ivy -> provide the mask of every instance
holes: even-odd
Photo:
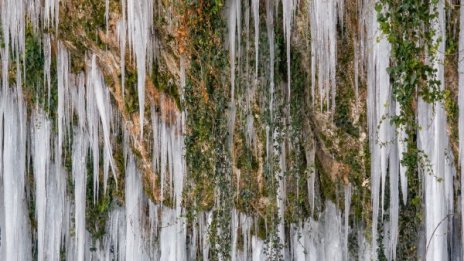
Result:
[[[231,213],[233,204],[231,174],[231,157],[228,144],[232,134],[228,132],[228,107],[230,87],[226,79],[228,78],[223,69],[228,67],[227,53],[223,45],[222,37],[225,33],[225,25],[223,17],[219,14],[224,4],[223,0],[207,1],[201,1],[189,0],[182,3],[180,7],[186,15],[182,17],[189,43],[186,47],[185,54],[191,62],[187,74],[186,85],[184,90],[185,98],[180,105],[187,112],[186,125],[186,136],[185,140],[187,169],[189,170],[187,187],[185,191],[184,204],[188,210],[188,216],[192,217],[196,212],[211,211],[212,218],[208,233],[210,245],[209,256],[210,260],[230,260],[231,240]]]
[[[403,141],[406,145],[406,150],[403,154],[401,164],[407,168],[407,172],[409,188],[408,193],[409,199],[406,205],[402,205],[400,210],[402,214],[399,221],[399,237],[403,239],[403,243],[398,246],[397,255],[405,259],[415,259],[417,255],[417,235],[420,229],[422,217],[421,202],[421,190],[420,179],[418,175],[418,167],[427,172],[431,171],[426,154],[418,147],[416,133],[420,128],[416,120],[416,108],[419,98],[428,103],[433,104],[444,99],[444,92],[440,90],[440,82],[437,78],[437,69],[432,66],[436,60],[436,55],[441,39],[435,37],[436,31],[433,24],[438,23],[438,0],[379,0],[375,7],[380,28],[391,45],[390,66],[387,70],[390,76],[393,98],[402,111],[397,115],[393,115],[390,119],[391,123],[398,129],[405,131],[406,137]]]
[[[391,45],[391,57],[390,66],[387,70],[390,76],[393,97],[401,108],[401,112],[397,115],[392,116],[391,121],[397,128],[403,128],[408,136],[405,140],[407,147],[402,164],[408,167],[410,173],[414,172],[417,168],[421,154],[417,147],[415,137],[418,127],[415,117],[415,107],[419,97],[424,101],[432,104],[443,99],[444,95],[440,88],[440,82],[437,78],[437,69],[432,66],[436,58],[437,47],[442,39],[435,39],[435,30],[432,23],[437,22],[438,13],[437,8],[438,0],[423,1],[419,0],[380,0],[375,6],[378,16],[378,20],[381,30],[385,35]]]

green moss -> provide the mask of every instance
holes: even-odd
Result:
[[[137,91],[137,74],[135,71],[127,70],[126,73],[126,78],[124,94],[124,98],[125,110],[130,114],[137,112],[138,112],[139,108],[139,105]]]
[[[100,239],[105,235],[107,220],[109,217],[109,213],[114,206],[119,202],[116,200],[121,198],[121,191],[124,189],[119,189],[116,185],[115,179],[112,177],[108,178],[107,190],[105,193],[102,181],[103,177],[102,169],[100,169],[99,185],[98,194],[95,198],[93,184],[93,160],[89,152],[87,163],[87,175],[86,198],[86,228],[90,233],[95,241],[96,240]],[[100,159],[103,155],[103,151],[101,151]],[[112,175],[111,171],[108,175]]]
[[[96,44],[100,49],[105,49],[106,47],[98,36],[98,31],[106,31],[105,10],[105,2],[96,0],[78,0],[66,2],[60,9],[60,21],[57,34],[59,39],[64,40],[74,48],[69,48],[71,59],[71,71],[74,73],[79,73],[85,69],[85,58],[90,47],[90,43]],[[116,11],[118,5],[112,2],[110,5],[113,11]],[[47,29],[53,33],[53,28]]]
[[[231,134],[227,134],[227,104],[229,99],[230,87],[225,79],[229,78],[222,69],[228,67],[227,52],[222,46],[223,41],[222,37],[225,33],[225,23],[223,18],[219,13],[223,5],[223,1],[188,1],[179,5],[185,14],[183,22],[188,29],[188,35],[191,58],[190,71],[186,74],[194,76],[186,78],[185,99],[181,104],[189,116],[186,118],[187,134],[185,139],[187,168],[189,172],[188,177],[189,189],[187,193],[190,197],[184,200],[188,208],[207,208],[212,207],[213,219],[210,231],[210,241],[213,246],[210,250],[210,258],[215,259],[228,259],[230,254],[230,237],[229,228],[232,203],[230,154],[227,148],[227,139]],[[214,204],[214,198],[220,203]],[[210,194],[214,196],[209,199]],[[201,195],[207,197],[202,199]]]
[[[316,160],[316,169],[318,169],[319,175],[319,181],[321,192],[321,201],[324,202],[328,200],[332,201],[333,202],[337,202],[336,197],[337,189],[338,185],[334,182],[331,179],[329,174],[328,173],[324,173],[324,171],[321,165],[320,164],[319,160]]]
[[[25,78],[23,84],[23,88],[27,101],[32,105],[39,106],[46,112],[53,123],[52,126],[56,127],[56,114],[58,101],[57,86],[56,59],[52,57],[50,69],[50,89],[49,91],[45,77],[44,65],[45,59],[41,39],[33,33],[31,25],[29,24],[26,31],[25,50],[24,60],[22,62],[25,69]],[[35,106],[31,106],[28,108],[32,108]]]
[[[159,63],[155,62],[151,76],[153,82],[156,88],[160,91],[168,95],[174,99],[178,107],[179,109],[180,107],[180,97],[178,92],[179,88],[175,83],[176,82],[174,78],[167,72],[163,69]]]

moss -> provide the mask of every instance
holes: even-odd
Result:
[[[106,47],[98,36],[98,32],[106,30],[105,9],[105,1],[89,0],[78,0],[67,2],[60,7],[60,15],[57,35],[59,39],[66,42],[72,48],[68,48],[70,52],[71,71],[74,73],[79,73],[85,69],[85,58],[89,48],[89,44],[92,43],[104,50]],[[110,6],[114,12],[117,10],[117,4],[110,1],[111,2]],[[49,31],[53,32],[54,28],[48,28]]]
[[[174,83],[176,82],[174,78],[157,62],[155,62],[151,76],[153,82],[156,88],[160,91],[168,95],[174,99],[176,103],[178,108],[180,108],[180,98],[178,90],[179,90],[178,86]]]
[[[239,193],[238,194],[235,200],[235,207],[240,211],[244,213],[250,214],[254,214],[253,207],[259,197],[258,192],[259,192],[257,176],[258,170],[258,163],[256,158],[253,153],[250,149],[245,143],[245,136],[244,132],[240,132],[236,134],[235,141],[235,153],[237,158],[236,161],[236,168],[240,170],[240,181],[238,181],[238,177],[234,177],[234,179],[237,179],[237,183],[233,182],[235,194]]]
[[[126,73],[126,78],[124,94],[125,99],[124,97],[125,110],[130,114],[137,112],[138,112],[139,108],[139,105],[137,91],[137,74],[135,71],[127,70]]]
[[[225,24],[223,18],[219,14],[223,5],[223,1],[217,0],[213,1],[186,1],[181,5],[181,9],[184,14],[182,23],[188,28],[187,36],[189,43],[186,50],[191,56],[191,62],[187,80],[185,90],[185,101],[181,104],[188,114],[187,121],[187,134],[185,140],[187,169],[189,170],[188,191],[189,199],[184,199],[188,204],[188,208],[205,208],[212,207],[213,219],[209,235],[212,246],[210,253],[212,259],[228,259],[230,254],[230,235],[228,227],[231,219],[230,215],[232,207],[231,174],[230,156],[227,147],[227,139],[231,134],[227,133],[227,105],[229,98],[230,87],[225,79],[229,78],[222,69],[228,67],[227,54],[222,45],[223,41],[222,37],[225,33]],[[201,196],[205,196],[208,202],[204,202]],[[211,205],[214,201],[219,203]],[[211,201],[208,199],[211,194]]]
[[[337,202],[336,199],[337,187],[339,186],[333,181],[332,181],[329,174],[325,173],[318,159],[316,159],[316,169],[318,170],[319,174],[319,181],[321,192],[321,201],[324,202],[328,200],[332,201],[333,202]]]
[[[227,62],[225,51],[221,48],[222,42],[220,36],[224,31],[224,25],[221,17],[217,17],[217,9],[223,2],[200,2],[187,1],[183,7],[190,15],[185,17],[189,30],[189,38],[192,50],[197,50],[192,55],[192,62],[189,75],[194,75],[194,79],[188,78],[185,90],[185,101],[183,105],[189,114],[187,121],[187,136],[185,140],[187,153],[186,158],[190,173],[189,176],[194,185],[192,186],[197,192],[204,191],[212,192],[211,177],[216,172],[215,163],[218,156],[217,145],[222,143],[210,143],[214,140],[223,140],[225,136],[218,136],[225,118],[223,112],[225,103],[224,90],[227,86],[223,85],[222,71],[213,71],[224,67]],[[203,66],[209,70],[202,70]],[[205,192],[201,194],[213,194]]]
[[[57,125],[56,119],[57,117],[57,107],[58,101],[57,86],[56,57],[51,57],[50,74],[50,89],[49,91],[45,77],[44,65],[45,59],[41,39],[36,35],[34,33],[30,24],[26,28],[25,51],[24,60],[21,60],[21,66],[25,68],[23,86],[23,90],[24,96],[28,105],[28,111],[38,107],[44,111],[52,122],[53,130],[56,131]],[[17,64],[14,64],[14,71]]]
[[[93,181],[93,160],[89,152],[87,163],[87,175],[86,198],[86,228],[91,234],[93,239],[96,240],[101,239],[105,234],[107,221],[109,217],[110,210],[119,202],[116,200],[121,198],[121,191],[124,189],[119,189],[116,185],[115,179],[110,176],[107,182],[107,190],[105,193],[102,181],[103,177],[102,169],[100,169],[99,178],[99,188],[96,195],[94,194]],[[101,151],[100,159],[103,155],[103,151]],[[111,175],[110,171],[109,175]]]

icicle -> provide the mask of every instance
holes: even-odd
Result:
[[[253,236],[252,239],[252,260],[257,261],[267,260],[266,259],[266,257],[264,249],[264,242],[256,236]]]
[[[108,237],[104,241],[105,246],[106,256],[105,260],[125,260],[126,254],[125,249],[126,251],[126,221],[125,210],[122,208],[115,208],[109,215],[109,220],[107,224],[107,233]]]
[[[109,0],[105,0],[105,20],[106,30],[106,34],[108,34],[109,20]]]
[[[160,178],[161,184],[161,200],[164,200],[164,190],[165,180],[167,169],[167,160],[168,152],[167,145],[168,141],[167,136],[166,138],[168,132],[166,128],[164,120],[160,122],[161,129],[161,133],[160,144],[161,144],[160,148],[161,152],[160,161],[161,170],[160,171],[161,175],[160,173],[161,180]],[[161,103],[162,105],[163,101],[161,98]]]
[[[0,0],[0,6],[2,7],[0,10],[1,20],[1,24],[3,32],[3,39],[5,48],[7,55],[10,49],[15,55],[19,56],[23,54],[25,50],[25,28],[26,10],[25,1],[19,0]],[[4,59],[8,59],[6,56]]]
[[[446,148],[448,148],[445,127],[447,125],[445,112],[442,103],[428,104],[419,98],[418,109],[418,122],[420,127],[418,144],[420,149],[424,151],[430,161],[431,169],[427,168],[422,168],[422,172],[425,177],[425,209],[426,251],[426,260],[448,260],[448,246],[447,233],[449,214],[453,213],[453,209],[449,207],[449,199],[453,194],[452,188],[446,186],[453,177],[446,165]],[[433,39],[442,39],[439,43],[436,61],[432,64],[437,71],[437,78],[441,82],[440,89],[444,91],[444,64],[445,42],[445,34],[446,30],[445,25],[444,2],[440,0],[437,7],[438,17],[438,21],[434,21],[433,26],[437,32]]]
[[[58,26],[59,16],[59,0],[45,0],[44,3],[44,28],[50,27],[51,21],[56,28]]]
[[[145,100],[145,85],[147,69],[152,67],[147,61],[152,60],[147,55],[152,48],[151,30],[153,21],[153,0],[127,0],[127,26],[128,38],[131,49],[135,56],[137,71],[137,85],[139,105],[140,129],[141,138],[143,136],[144,114],[145,106],[144,108]]]
[[[372,252],[372,247],[370,246],[363,233],[362,230],[359,230],[357,234],[358,252],[358,259],[359,261],[368,260],[373,260],[376,256],[377,252]]]
[[[43,12],[42,8],[41,1],[32,0],[28,0],[27,2],[26,0],[27,17],[29,18],[33,33],[38,35],[40,26],[40,22],[42,18],[42,12]]]
[[[291,249],[291,256],[292,260],[305,260],[304,238],[302,235],[303,231],[300,225],[291,224],[290,229]]]
[[[3,118],[0,122],[1,138],[3,142],[2,151],[2,190],[0,207],[3,213],[1,227],[2,238],[1,251],[1,258],[4,260],[31,260],[31,241],[28,220],[29,219],[26,201],[25,188],[26,182],[25,178],[26,156],[26,116],[21,98],[15,91],[5,90],[1,93],[2,97],[1,113]],[[16,86],[12,86],[14,90]]]
[[[117,184],[117,173],[115,172],[114,161],[112,155],[112,148],[110,138],[111,133],[110,132],[111,119],[110,118],[110,105],[108,89],[105,88],[103,76],[102,75],[96,64],[96,56],[94,55],[92,59],[91,72],[88,80],[91,85],[94,92],[96,104],[99,113],[103,131],[104,136],[105,152],[105,156],[109,161],[114,178]]]
[[[370,41],[368,43],[370,52],[368,58],[368,88],[367,107],[369,134],[369,140],[371,155],[371,194],[373,207],[372,234],[372,252],[377,252],[377,228],[379,216],[379,209],[382,210],[379,217],[383,217],[383,212],[384,196],[390,149],[389,144],[393,137],[394,130],[389,122],[389,118],[392,104],[391,99],[391,89],[387,69],[389,65],[390,51],[390,45],[385,37],[380,35],[376,12],[373,5],[368,5],[366,13],[369,13],[367,27]]]
[[[288,98],[287,101],[290,102],[290,96],[291,96],[290,92],[291,88],[290,89],[291,83],[291,66],[290,68],[291,62],[290,64],[291,59],[290,55],[291,37],[291,32],[293,20],[293,16],[296,8],[296,0],[282,0],[283,14],[283,31],[285,36],[286,44],[287,67],[287,89],[288,87],[287,94]]]
[[[46,226],[47,236],[45,241],[46,249],[46,260],[55,260],[59,259],[62,248],[61,242],[64,234],[65,212],[65,207],[67,198],[66,194],[66,174],[59,161],[49,168],[50,172],[47,181],[47,206],[54,206],[52,207],[47,207],[46,222]],[[57,159],[57,150],[55,150],[55,159]],[[54,143],[56,148],[56,137]]]
[[[278,225],[278,234],[280,242],[282,246],[286,243],[285,226],[285,212],[286,192],[285,171],[287,170],[286,161],[286,150],[283,141],[280,146],[281,146],[279,165],[279,173],[276,174],[276,179],[278,183],[277,191],[276,195],[276,199],[278,211],[278,216],[279,220]],[[284,259],[288,259],[287,254],[283,247],[281,254]]]
[[[236,209],[233,209],[231,215],[232,219],[231,224],[231,238],[231,259],[232,261],[236,261],[237,260],[238,250],[237,251],[238,243],[238,235],[239,217]]]
[[[50,71],[51,67],[51,41],[50,37],[47,33],[43,38],[43,42],[44,62],[44,78],[45,86],[47,89],[47,103],[48,109],[50,109],[51,89],[51,75]]]
[[[160,149],[161,148],[160,143],[161,142],[160,138],[159,127],[160,123],[158,117],[159,117],[153,105],[151,111],[152,133],[153,137],[152,152],[152,165],[154,170],[160,174],[161,170],[160,163],[160,158],[161,154]],[[161,184],[162,186],[163,181],[162,177],[161,179],[160,177]],[[152,184],[155,185],[157,184]]]
[[[121,83],[121,88],[122,96],[124,99],[125,93],[125,66],[126,44],[126,30],[127,32],[126,26],[125,13],[125,8],[123,8],[122,11],[122,20],[119,21],[117,25],[117,35],[119,43],[120,53],[120,61]],[[125,0],[122,0],[122,5],[125,6]]]
[[[168,174],[169,176],[169,192],[170,194],[174,193],[174,200],[176,208],[180,210],[180,205],[182,197],[185,170],[184,153],[184,142],[182,130],[183,130],[183,117],[180,113],[176,113],[175,122],[171,124],[171,126],[164,122],[165,114],[163,106],[159,115],[153,105],[152,107],[152,114],[153,146],[153,155],[152,162],[154,170],[160,175],[161,199],[164,199],[165,183]],[[161,96],[161,100],[160,104],[163,104],[164,96]]]
[[[173,198],[175,203],[175,217],[176,221],[175,228],[175,241],[176,251],[175,260],[185,260],[187,253],[185,247],[187,235],[187,223],[182,210],[182,195],[184,187],[184,175],[186,174],[184,157],[185,153],[184,147],[183,124],[183,118],[178,112],[175,125],[171,127],[170,139],[171,139],[171,179],[173,179],[173,186],[174,194]]]
[[[243,253],[241,261],[242,260],[249,260],[249,253],[251,253],[250,249],[251,245],[251,232],[250,232],[252,224],[252,219],[244,214],[240,214],[240,219],[241,229],[243,241],[243,248],[242,246]]]
[[[47,199],[47,174],[49,169],[50,157],[49,153],[50,149],[50,124],[43,114],[40,112],[34,115],[33,123],[34,123],[33,135],[34,149],[32,154],[34,166],[34,174],[36,197],[36,210],[37,226],[38,248],[38,260],[40,261],[45,260],[45,231],[46,227]],[[49,206],[49,208],[53,208],[55,206]]]
[[[464,5],[460,5],[460,17],[459,46],[458,51],[459,55],[458,60],[458,65],[459,79],[458,77],[459,89],[458,99],[459,113],[458,123],[459,131],[459,160],[461,168],[461,191],[464,191],[464,128]],[[464,224],[464,197],[461,193],[461,223]],[[462,226],[461,237],[462,242],[464,242],[464,226]],[[462,257],[464,260],[464,252]]]
[[[406,151],[407,147],[406,141],[407,135],[403,127],[397,130],[397,133],[396,142],[398,157],[400,183],[401,187],[402,199],[403,204],[407,204],[407,194],[408,182],[406,174],[407,168],[407,167],[400,163],[403,159],[403,155]],[[401,113],[401,109],[398,103],[396,106],[396,115],[399,115]]]
[[[326,209],[320,215],[317,221],[311,218],[302,226],[291,226],[291,234],[293,234],[292,252],[294,260],[307,260],[311,261],[326,260],[344,260],[344,241],[343,231],[343,227],[341,219],[341,215],[333,203],[329,202],[326,202]]]
[[[129,162],[126,169],[125,190],[126,214],[127,234],[126,243],[126,253],[125,260],[141,260],[143,257],[143,243],[141,221],[141,215],[142,207],[141,209],[142,193],[143,193],[141,181],[139,175],[136,170],[134,160],[131,155],[129,158]]]
[[[308,200],[310,207],[310,214],[314,213],[316,195],[315,197],[315,183],[316,179],[315,160],[315,153],[316,149],[314,145],[315,144],[310,144],[308,149],[306,149],[305,153],[306,161],[308,165],[307,174],[307,182]]]
[[[360,64],[359,57],[359,50],[356,38],[354,38],[354,44],[353,42],[354,48],[354,62],[353,60],[354,66],[354,77],[355,97],[355,105],[356,103],[355,110],[355,115],[358,115],[359,113],[359,62]]]
[[[252,10],[254,22],[254,33],[255,53],[255,77],[259,76],[258,75],[259,55],[259,7],[259,0],[252,0]]]
[[[341,215],[333,203],[328,203],[324,212],[323,217],[323,236],[322,236],[324,244],[324,254],[325,258],[321,258],[317,260],[343,260],[343,255],[342,236],[342,230]]]
[[[241,25],[240,21],[241,17],[241,7],[240,0],[231,0],[228,12],[228,31],[229,49],[230,71],[230,81],[231,87],[230,100],[227,113],[228,123],[228,134],[227,141],[229,152],[232,156],[233,150],[233,137],[234,133],[236,112],[235,97],[235,85],[236,65],[235,60],[237,56],[236,52],[238,48],[238,57],[240,57],[240,35]]]
[[[270,116],[270,121],[273,122],[274,106],[274,88],[275,90],[274,76],[275,49],[273,10],[273,6],[274,4],[273,0],[266,0],[266,23],[267,31],[269,46],[269,61],[270,59],[269,68],[269,76],[270,74],[269,81],[269,108],[268,108]],[[268,124],[266,127],[266,163],[270,169],[271,167],[270,161],[272,157],[271,152],[272,140],[271,126]]]
[[[400,202],[399,201],[399,192],[398,188],[399,182],[399,171],[400,164],[398,154],[398,148],[393,143],[391,154],[390,152],[389,176],[390,192],[390,196],[389,223],[384,225],[389,233],[390,234],[383,237],[388,240],[388,244],[385,245],[386,249],[386,255],[389,260],[396,260],[396,248],[398,240],[398,231],[399,209]]]
[[[349,217],[351,204],[352,190],[351,184],[347,184],[344,188],[344,200],[345,200],[344,204],[344,208],[345,212],[344,213],[344,260],[348,261],[349,259],[348,239],[349,233]]]
[[[274,91],[274,73],[275,51],[275,40],[274,31],[273,8],[273,0],[266,0],[266,22],[268,38],[269,46],[269,52],[270,64],[269,68],[270,76],[269,80],[270,82],[270,100],[269,107],[271,122],[273,119],[273,113]]]
[[[212,213],[210,212],[208,213],[200,214],[198,219],[199,227],[198,232],[200,233],[199,238],[199,244],[201,248],[201,252],[203,256],[203,260],[209,260],[209,251],[210,247],[207,234],[209,230],[210,232],[210,227],[212,220]]]
[[[85,227],[86,205],[86,159],[87,143],[86,145],[87,138],[81,130],[77,129],[74,135],[74,139],[72,159],[72,169],[74,180],[75,213],[76,227],[76,254],[77,260],[81,261],[85,259],[86,232]]]
[[[57,110],[58,124],[58,151],[60,152],[58,156],[61,157],[62,153],[61,154],[63,144],[65,127],[67,124],[67,119],[65,110],[65,106],[67,106],[66,95],[68,90],[69,78],[69,63],[68,52],[63,46],[61,42],[58,42],[57,72],[58,86],[58,106]]]
[[[91,64],[90,73],[87,73],[86,84],[86,93],[85,100],[81,100],[77,105],[77,111],[79,115],[79,127],[82,129],[86,128],[88,132],[91,152],[92,152],[93,172],[93,198],[95,203],[98,197],[98,193],[100,170],[100,160],[99,137],[99,118],[96,97],[97,90],[93,90],[97,87],[94,87],[95,76],[93,71],[93,67]],[[104,151],[106,156],[106,147],[105,146]],[[106,135],[104,141],[106,146]],[[86,115],[81,114],[85,111]],[[85,117],[86,121],[82,122]],[[81,89],[84,86],[80,86]],[[85,122],[87,125],[86,127]]]
[[[168,208],[162,208],[162,222],[160,236],[160,249],[161,255],[160,260],[173,260],[171,261],[180,260],[185,260],[186,257],[184,232],[178,230],[178,225],[181,221],[177,219],[176,211]]]
[[[238,15],[239,9],[238,10],[239,0],[231,0],[229,4],[230,4],[228,12],[228,30],[229,48],[230,72],[231,94],[231,100],[234,104],[235,86],[235,74],[236,68],[235,70],[236,48],[236,38],[237,22],[239,14]]]
[[[310,6],[309,10],[311,30],[311,91],[314,103],[316,99],[315,87],[316,85],[316,73],[317,75],[317,82],[320,101],[320,107],[322,108],[324,104],[324,98],[328,110],[335,111],[336,81],[336,69],[337,59],[336,55],[337,35],[337,1],[316,0],[310,2]]]

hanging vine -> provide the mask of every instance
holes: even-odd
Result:
[[[432,170],[426,154],[418,148],[417,139],[417,131],[421,128],[416,119],[416,112],[419,99],[432,105],[444,99],[444,92],[440,90],[441,83],[437,78],[437,69],[432,66],[436,61],[438,47],[442,39],[435,36],[437,33],[433,25],[438,22],[438,0],[381,0],[376,3],[377,18],[382,32],[391,45],[390,65],[388,71],[392,88],[392,96],[401,112],[390,117],[391,123],[399,130],[403,130],[406,134],[403,141],[406,147],[401,164],[407,168],[408,183],[409,189],[408,194],[409,198],[405,205],[401,207],[401,214],[399,223],[399,238],[403,238],[403,243],[398,246],[397,255],[407,259],[417,259],[417,235],[423,219],[421,187],[417,168],[421,168],[428,172]]]
[[[404,141],[407,145],[407,150],[403,155],[402,164],[408,168],[409,173],[414,173],[424,154],[417,148],[417,143],[415,138],[417,130],[421,127],[417,125],[415,114],[418,98],[422,98],[426,102],[432,104],[443,99],[443,93],[440,89],[440,82],[437,78],[437,69],[432,67],[436,57],[437,49],[441,39],[435,37],[436,31],[433,26],[438,16],[437,8],[438,0],[421,1],[417,0],[381,0],[375,5],[381,30],[386,36],[391,46],[390,66],[387,70],[390,75],[393,97],[401,109],[400,113],[391,117],[391,122],[397,127],[405,130],[406,136]]]

